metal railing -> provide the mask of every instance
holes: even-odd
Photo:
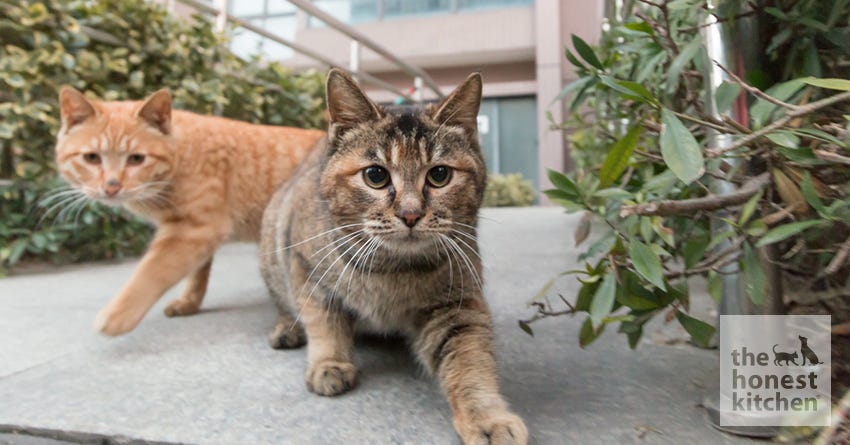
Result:
[[[362,82],[379,87],[411,101],[421,102],[421,90],[423,82],[440,98],[444,97],[437,84],[424,70],[401,59],[366,36],[321,10],[308,1],[302,0],[288,0],[292,4],[308,14],[324,22],[330,27],[346,35],[352,39],[350,66],[346,71]],[[238,26],[289,48],[294,51],[329,67],[339,67],[345,69],[338,63],[313,50],[295,42],[280,36],[240,18],[229,15],[227,11],[228,0],[216,0],[216,7],[197,0],[168,0],[167,5],[171,9],[176,2],[189,6],[200,12],[216,15],[216,26],[219,31],[224,31],[228,22]],[[412,96],[400,90],[395,86],[360,69],[359,52],[360,45],[366,46],[376,53],[393,63],[406,73],[413,76],[416,94]]]

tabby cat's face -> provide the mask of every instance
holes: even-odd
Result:
[[[170,95],[165,91],[157,92],[143,103],[133,102],[102,102],[90,101],[77,91],[67,87],[60,92],[62,124],[57,140],[56,159],[59,171],[68,183],[89,198],[113,205],[117,205],[154,199],[168,186],[168,179],[173,167],[173,154],[170,148]]]
[[[322,193],[338,225],[357,224],[367,236],[379,238],[398,248],[412,250],[428,245],[434,246],[441,236],[452,236],[453,231],[465,231],[475,224],[486,180],[486,170],[477,139],[476,121],[481,95],[481,77],[474,74],[440,105],[428,108],[381,108],[371,102],[346,75],[333,71],[328,81],[328,104],[331,117],[330,146],[321,181]]]

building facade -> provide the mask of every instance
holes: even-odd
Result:
[[[402,59],[426,70],[446,94],[473,71],[482,72],[485,81],[483,101],[479,118],[480,138],[489,170],[498,173],[521,173],[540,189],[548,188],[545,169],[565,170],[571,167],[563,133],[552,129],[548,115],[557,123],[563,119],[563,104],[551,102],[562,87],[576,77],[564,57],[564,48],[573,33],[595,42],[601,29],[604,2],[600,0],[314,0],[315,5],[364,34]],[[229,0],[228,13],[311,49],[347,68],[352,56],[351,39],[303,12],[285,0]],[[243,55],[259,53],[296,69],[326,69],[324,65],[279,44],[247,31],[236,30],[232,44],[234,51]],[[415,81],[395,65],[366,48],[359,50],[359,68],[405,91],[411,91]],[[378,102],[390,103],[398,99],[394,93],[365,84],[368,94]],[[424,100],[435,100],[435,93],[426,88],[420,92]]]

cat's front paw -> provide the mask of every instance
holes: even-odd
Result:
[[[474,415],[469,417],[455,417],[454,421],[455,427],[465,445],[526,445],[528,441],[528,431],[522,419],[518,416],[506,410],[499,409]]]
[[[356,377],[357,371],[353,364],[347,362],[343,362],[332,360],[326,360],[310,367],[305,375],[305,379],[308,390],[319,395],[328,396],[334,396],[344,393],[353,388],[356,384]]]
[[[274,349],[293,349],[301,347],[307,343],[306,335],[302,326],[297,323],[281,323],[279,322],[268,336],[270,346]]]
[[[164,310],[165,315],[169,317],[184,316],[192,315],[198,313],[200,309],[200,304],[197,302],[188,300],[181,298],[173,300],[168,304]]]
[[[133,330],[139,324],[145,313],[133,308],[120,305],[110,304],[100,311],[96,317],[94,326],[96,330],[105,335],[112,336],[116,336],[124,334]]]

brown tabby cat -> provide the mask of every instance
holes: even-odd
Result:
[[[165,311],[168,316],[196,314],[205,294],[213,255],[219,245],[228,240],[258,240],[263,210],[276,188],[286,180],[324,132],[285,127],[261,126],[171,109],[171,95],[165,90],[158,91],[142,102],[103,102],[88,100],[78,91],[66,86],[60,93],[62,125],[57,139],[56,159],[60,173],[76,189],[90,198],[111,205],[122,206],[157,225],[156,236],[129,282],[96,318],[96,328],[106,335],[119,335],[132,330],[160,297],[184,277],[190,277],[184,294],[169,304]]]
[[[369,331],[400,334],[409,338],[420,362],[439,378],[453,410],[455,427],[465,444],[526,444],[528,433],[523,421],[509,410],[499,391],[494,357],[491,316],[482,294],[476,236],[477,213],[485,186],[486,170],[477,139],[476,118],[481,100],[482,76],[474,73],[441,104],[424,110],[378,108],[343,71],[331,70],[327,81],[330,133],[297,170],[294,176],[272,199],[264,217],[261,242],[261,270],[281,313],[269,340],[274,348],[292,348],[308,343],[307,389],[322,396],[343,394],[355,385],[357,371],[351,360],[355,324]]]

